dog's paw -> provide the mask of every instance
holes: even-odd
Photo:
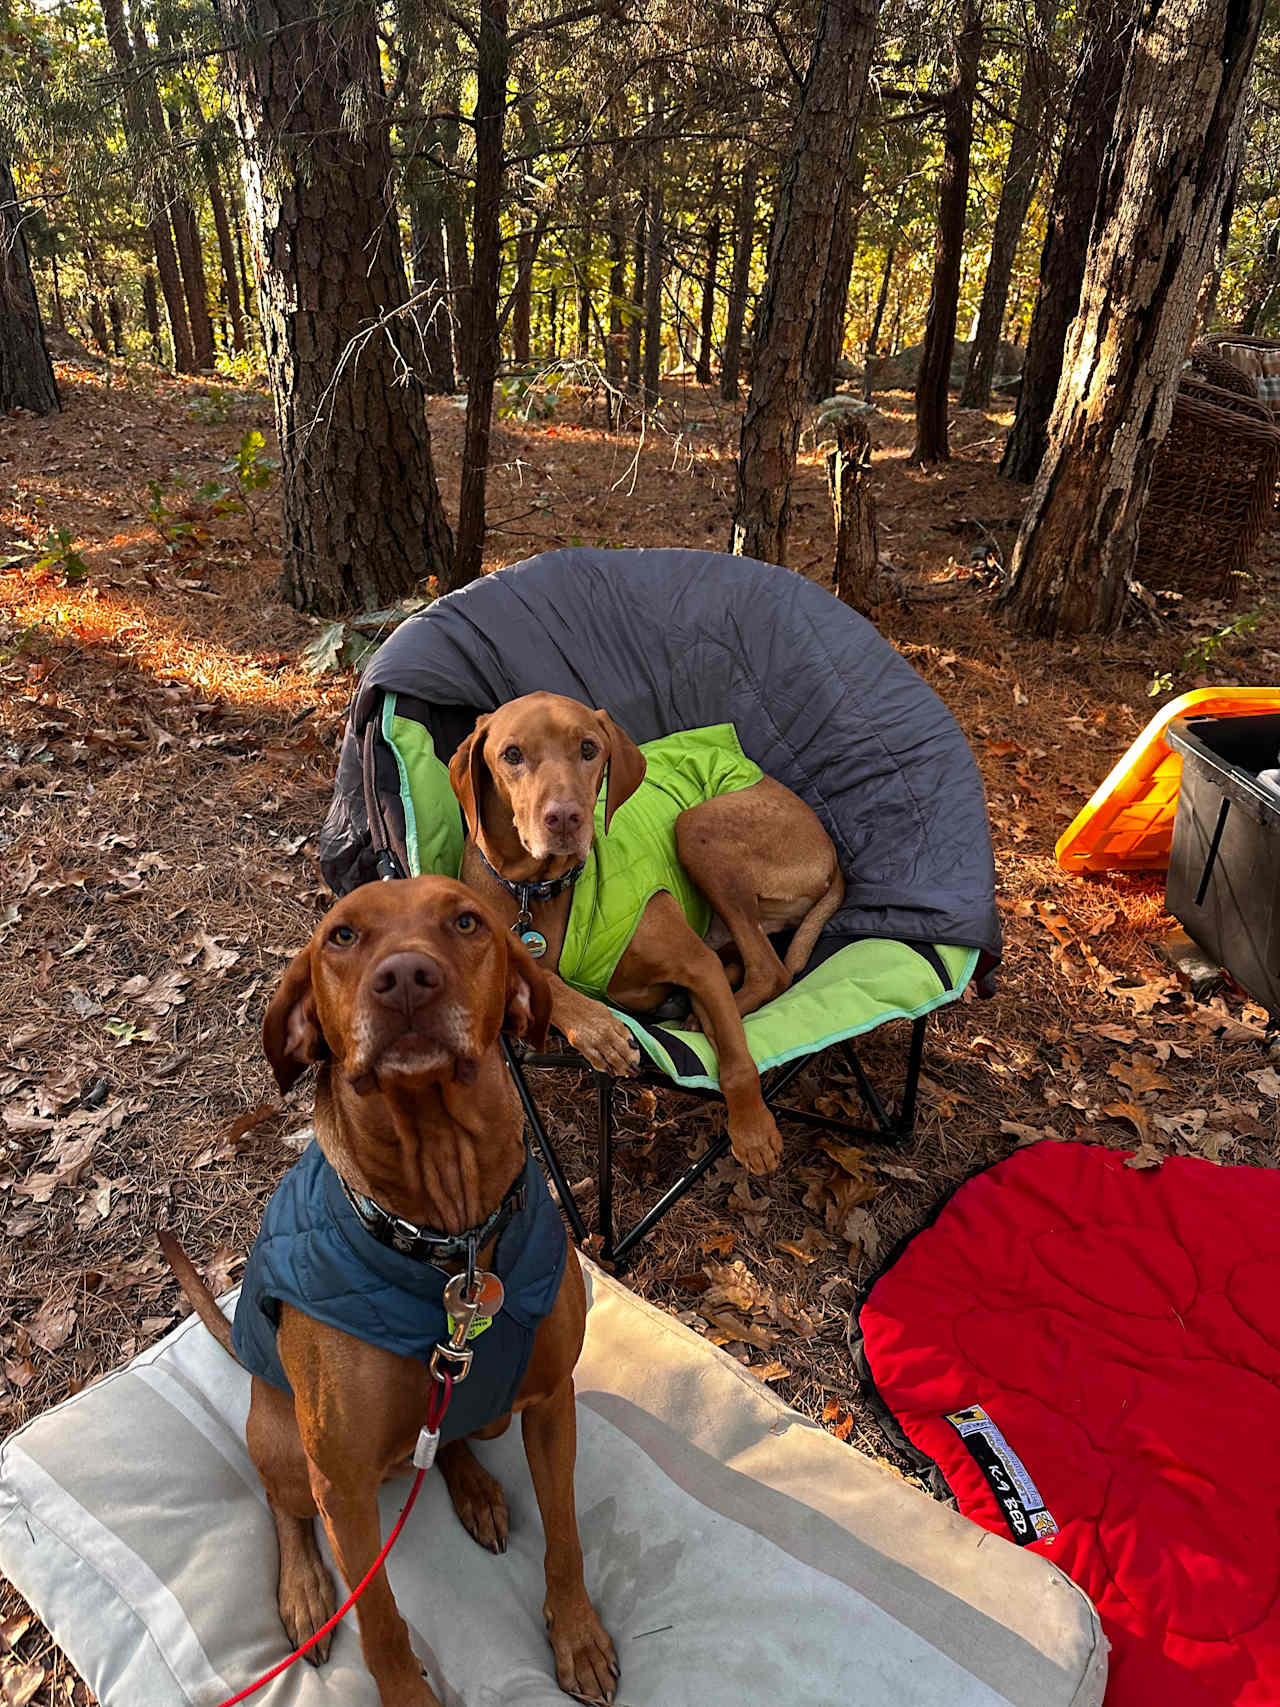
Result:
[[[278,1604],[281,1620],[291,1648],[297,1649],[331,1618],[337,1605],[333,1579],[314,1547],[300,1555],[287,1574],[282,1571],[279,1583]],[[307,1663],[317,1667],[327,1660],[332,1638],[331,1631],[304,1656]]]
[[[608,1703],[613,1702],[620,1670],[613,1643],[585,1593],[581,1592],[563,1603],[547,1602],[544,1609],[548,1638],[553,1650],[558,1685],[564,1692],[581,1700]]]
[[[773,1172],[779,1165],[782,1153],[782,1140],[773,1117],[765,1110],[748,1125],[731,1123],[730,1132],[732,1154],[750,1173],[759,1175]]]
[[[458,1451],[441,1456],[440,1467],[447,1484],[455,1511],[466,1530],[479,1545],[496,1554],[506,1553],[509,1531],[509,1515],[504,1493],[500,1484],[478,1461],[463,1443]]]
[[[599,1011],[577,1022],[565,1032],[569,1042],[596,1070],[610,1073],[618,1077],[625,1077],[634,1073],[641,1063],[639,1046],[630,1030],[601,1006]]]

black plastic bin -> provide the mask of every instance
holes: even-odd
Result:
[[[1169,745],[1184,756],[1166,891],[1167,906],[1193,939],[1280,1023],[1280,797],[1258,781],[1258,773],[1280,763],[1280,714],[1220,718],[1205,717],[1174,720],[1165,734]]]

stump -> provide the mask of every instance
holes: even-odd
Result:
[[[834,589],[839,599],[865,615],[874,601],[878,575],[878,547],[874,502],[870,486],[870,438],[867,417],[844,412],[830,421],[835,444],[826,454],[828,485],[832,503],[835,533]]]

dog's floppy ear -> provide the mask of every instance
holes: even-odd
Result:
[[[638,746],[613,720],[606,711],[597,710],[596,714],[601,724],[609,754],[604,829],[607,833],[614,814],[621,805],[635,793],[646,775],[646,761]]]
[[[461,806],[470,836],[473,841],[478,839],[480,822],[480,797],[487,768],[483,758],[483,736],[491,719],[488,714],[478,719],[473,730],[457,748],[449,764],[449,775],[452,788]]]
[[[309,1065],[328,1059],[330,1052],[319,1023],[312,983],[310,952],[309,946],[294,957],[266,1011],[262,1031],[263,1048],[281,1092],[287,1092]]]
[[[545,1046],[551,1011],[551,994],[548,979],[530,953],[513,933],[504,932],[507,955],[504,1031],[527,1039],[533,1048],[540,1050]]]

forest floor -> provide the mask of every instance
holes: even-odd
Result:
[[[66,536],[44,567],[13,545],[0,590],[0,1436],[99,1377],[169,1329],[185,1309],[154,1244],[157,1224],[173,1225],[216,1288],[235,1282],[265,1203],[307,1119],[307,1089],[280,1101],[256,1045],[261,1010],[283,966],[327,903],[313,855],[332,780],[351,676],[308,674],[299,653],[322,632],[278,599],[274,492],[254,522],[195,495],[254,429],[273,435],[263,391],[113,369],[60,366],[64,414],[0,424],[0,544]],[[917,1133],[904,1152],[825,1150],[788,1129],[779,1173],[750,1181],[726,1162],[664,1222],[627,1277],[635,1289],[750,1365],[785,1398],[863,1451],[893,1462],[856,1385],[846,1346],[847,1314],[878,1259],[969,1172],[1042,1135],[1273,1166],[1280,1078],[1261,1050],[1264,1015],[1238,992],[1195,1004],[1152,945],[1167,927],[1161,878],[1069,878],[1053,861],[1054,840],[1152,712],[1152,672],[1171,671],[1176,692],[1204,682],[1275,682],[1280,661],[1276,534],[1244,606],[1272,596],[1258,627],[1219,649],[1208,676],[1188,674],[1183,655],[1232,615],[1221,605],[1181,606],[1178,617],[1103,643],[1052,646],[1010,635],[970,563],[989,546],[1007,558],[1026,495],[995,472],[1008,415],[955,411],[952,462],[929,471],[909,468],[910,398],[885,395],[873,435],[881,540],[896,589],[875,612],[881,629],[956,713],[986,778],[1007,947],[997,996],[944,1009],[933,1029]],[[660,427],[611,437],[591,400],[563,391],[552,419],[500,419],[493,438],[491,566],[565,544],[725,546],[738,417],[691,381],[669,385]],[[719,1128],[720,1114],[639,1089],[623,1093],[620,1215]],[[19,1707],[88,1702],[87,1690],[10,1587],[0,1583],[0,1701]],[[806,449],[795,493],[791,564],[826,581],[833,543],[820,453]],[[590,1180],[584,1103],[562,1088],[550,1121],[574,1182]],[[436,460],[449,507],[456,490],[463,415],[454,401],[430,404]],[[841,1068],[822,1067],[800,1081],[809,1098],[844,1107],[853,1087]],[[892,1026],[868,1042],[867,1063],[893,1083],[903,1041]]]

